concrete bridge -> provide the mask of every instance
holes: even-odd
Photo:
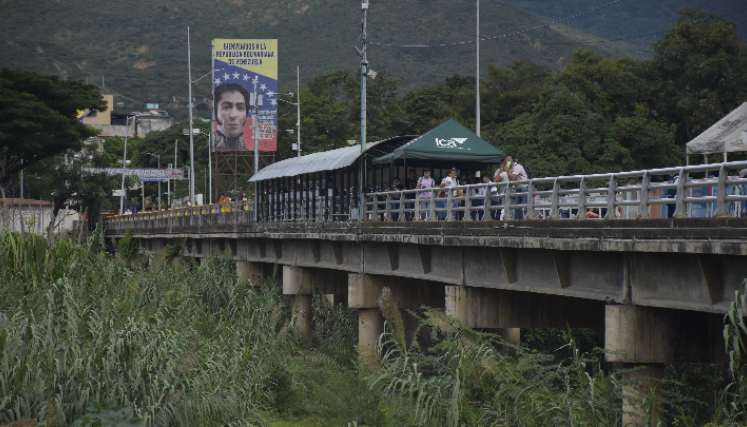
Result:
[[[661,376],[665,362],[726,362],[722,333],[723,317],[747,273],[747,218],[723,217],[654,219],[645,216],[635,219],[547,219],[456,221],[381,221],[378,214],[361,221],[287,221],[256,223],[251,201],[222,207],[204,207],[113,218],[105,220],[106,237],[117,241],[127,228],[148,252],[156,253],[171,243],[185,241],[188,252],[200,260],[214,251],[231,251],[241,275],[256,284],[276,266],[280,267],[284,293],[293,297],[301,314],[296,333],[311,334],[311,294],[320,293],[359,311],[359,340],[362,351],[373,351],[385,324],[375,302],[384,287],[389,287],[402,310],[425,305],[441,308],[468,327],[499,330],[508,341],[518,341],[520,328],[549,327],[588,327],[604,331],[606,348],[619,352],[606,354],[606,360],[630,366],[644,365],[648,368],[628,374],[647,378]],[[677,199],[678,211],[685,212],[695,200]],[[407,319],[409,329],[414,327],[414,319]],[[640,393],[630,387],[626,393]]]

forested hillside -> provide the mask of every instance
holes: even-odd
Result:
[[[359,61],[351,47],[359,42],[362,15],[358,0],[303,0],[234,0],[171,0],[155,3],[142,0],[97,2],[70,0],[60,2],[32,0],[27,1],[4,1],[0,22],[0,64],[5,67],[86,80],[99,85],[103,84],[117,96],[114,101],[125,102],[125,111],[142,110],[147,102],[156,102],[179,118],[186,117],[187,75],[187,26],[191,26],[193,76],[198,77],[210,71],[210,41],[215,38],[279,38],[280,82],[284,86],[295,82],[296,65],[300,65],[303,81],[336,69],[356,69]],[[369,17],[369,36],[372,43],[419,44],[471,41],[475,38],[475,4],[469,1],[429,2],[379,0],[372,2]],[[370,67],[375,70],[387,69],[389,75],[403,80],[403,91],[441,83],[445,77],[454,74],[475,74],[474,44],[436,48],[401,48],[370,45]],[[575,48],[588,45],[577,40],[599,39],[558,24],[481,43],[482,64],[508,65],[513,60],[528,60],[557,69],[566,64]],[[501,2],[483,1],[481,8],[481,34],[492,37],[536,26],[550,21]],[[615,42],[595,44],[597,52],[607,57],[645,57],[646,50],[629,44]],[[210,89],[208,78],[194,86],[194,95],[208,96]]]
[[[574,19],[567,23],[575,28],[606,39],[615,40],[621,39],[626,42],[648,48],[670,28],[674,25],[678,18],[678,12],[683,8],[698,8],[705,12],[712,13],[735,23],[742,40],[747,39],[747,3],[741,0],[622,0],[613,6]],[[607,4],[614,0],[504,0],[504,2],[515,6],[523,10],[553,19],[560,19],[580,13],[587,10]]]

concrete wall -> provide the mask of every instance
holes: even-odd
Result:
[[[21,222],[23,222],[23,231],[29,233],[46,234],[52,215],[52,205],[48,202],[39,207],[38,201],[27,199],[12,199],[22,201],[24,205],[14,204],[10,204],[4,209],[0,204],[0,230],[16,232],[22,232]],[[73,210],[63,209],[58,213],[55,223],[55,233],[70,232],[73,228],[74,222],[78,220],[79,216],[77,212]]]

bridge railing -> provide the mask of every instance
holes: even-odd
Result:
[[[440,188],[366,193],[361,208],[363,221],[442,220],[487,220],[573,218],[648,218],[654,216],[670,216],[661,212],[661,205],[673,210],[672,217],[747,216],[747,177],[738,177],[739,171],[747,169],[747,162],[722,163],[604,174],[568,176]],[[149,212],[105,218],[103,223],[111,228],[156,227],[193,224],[187,217],[202,216],[213,225],[254,223],[254,200],[228,203]],[[282,203],[262,205],[256,217],[262,223],[306,221],[310,222],[351,221],[358,219],[358,207],[351,203],[349,197],[330,195],[326,198],[318,194],[309,206],[292,196],[276,195]],[[675,184],[668,182],[671,174],[680,174]]]
[[[673,210],[672,217],[705,216],[747,216],[742,203],[747,201],[747,177],[738,177],[739,172],[747,167],[747,162],[732,162],[615,173],[556,177],[441,188],[366,193],[363,220],[375,221],[422,220],[467,220],[566,218],[647,218],[652,216],[652,207],[664,205]],[[673,184],[668,177],[676,174],[680,176]]]
[[[213,214],[218,214],[232,212],[241,212],[249,214],[248,217],[252,217],[254,207],[252,201],[238,201],[234,202],[206,205],[202,205],[194,207],[179,207],[171,209],[165,209],[158,211],[149,211],[132,214],[111,216],[103,219],[105,225],[116,228],[120,225],[126,228],[136,225],[141,225],[146,221],[150,222],[155,221],[163,221],[172,218],[179,218]]]

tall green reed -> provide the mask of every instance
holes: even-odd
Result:
[[[94,405],[131,407],[150,425],[253,425],[261,422],[272,400],[273,378],[269,377],[275,365],[281,363],[287,346],[276,346],[277,330],[285,319],[271,316],[282,300],[279,292],[252,293],[246,282],[237,278],[234,264],[228,255],[215,256],[199,267],[194,263],[189,271],[166,266],[158,273],[129,270],[123,263],[93,248],[91,241],[88,246],[70,251],[76,256],[58,257],[50,270],[50,263],[37,262],[45,268],[29,269],[27,274],[18,274],[14,269],[5,269],[6,287],[26,290],[15,294],[12,302],[0,308],[0,424],[25,417],[56,425],[68,425]],[[46,249],[46,258],[52,258],[68,250],[65,241]],[[7,250],[9,255],[26,256],[29,248]],[[6,241],[17,242],[19,236],[5,237]],[[54,275],[55,268],[61,272],[60,277]]]

